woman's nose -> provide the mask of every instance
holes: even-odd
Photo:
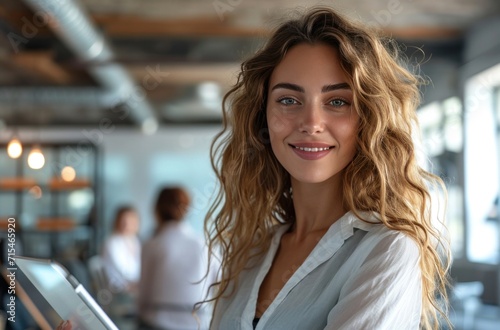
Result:
[[[305,106],[301,114],[300,119],[299,129],[301,133],[305,133],[310,135],[323,132],[325,124],[325,120],[323,110],[321,106],[313,104]]]

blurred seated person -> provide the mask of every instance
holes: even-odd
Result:
[[[138,301],[139,329],[208,329],[211,313],[205,308],[196,311],[196,316],[193,315],[193,308],[196,303],[201,301],[205,298],[208,287],[215,279],[215,271],[209,272],[208,276],[204,277],[208,268],[207,255],[208,251],[202,238],[197,236],[183,220],[190,204],[190,197],[184,189],[177,187],[169,187],[161,190],[157,198],[155,209],[157,228],[152,238],[144,244],[142,255],[141,277],[139,282]]]
[[[137,289],[137,284],[140,276],[141,254],[141,244],[137,235],[139,228],[139,218],[138,214],[134,208],[130,206],[123,206],[117,209],[115,217],[112,234],[106,240],[102,251],[102,255],[105,271],[109,284],[111,290],[115,293],[122,292],[135,293]]]

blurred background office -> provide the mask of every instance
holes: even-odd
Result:
[[[89,258],[98,254],[112,227],[111,220],[117,207],[124,204],[134,204],[141,220],[140,238],[150,237],[155,225],[150,212],[157,188],[166,185],[183,185],[193,198],[185,221],[202,236],[202,223],[216,185],[209,158],[209,144],[220,128],[222,96],[234,82],[240,61],[256,50],[280,17],[289,10],[320,4],[331,5],[380,29],[387,35],[400,41],[413,69],[420,63],[420,72],[432,82],[422,87],[423,102],[419,112],[422,139],[421,150],[423,164],[445,180],[449,191],[447,215],[454,260],[451,275],[457,284],[452,293],[454,308],[450,315],[457,329],[498,329],[500,325],[500,223],[499,219],[500,151],[500,2],[496,0],[347,0],[327,1],[305,0],[146,0],[1,0],[0,5],[0,221],[4,238],[9,218],[14,218],[17,226],[16,235],[25,255],[57,259],[71,266],[76,260],[85,266]],[[82,275],[90,289],[95,288],[95,274]],[[104,305],[113,303],[96,293],[99,302]]]

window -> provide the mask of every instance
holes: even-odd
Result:
[[[499,192],[499,166],[498,151],[499,147],[498,126],[498,87],[500,83],[500,64],[490,69],[469,79],[465,86],[465,137],[464,160],[465,182],[465,197],[467,229],[466,236],[466,250],[468,259],[473,262],[495,264],[499,263],[499,227],[498,218],[494,212],[497,207]]]
[[[418,116],[421,130],[422,142],[422,153],[424,157],[421,161],[423,167],[442,178],[448,191],[448,200],[446,218],[446,222],[450,237],[452,251],[454,258],[460,258],[464,256],[464,238],[463,191],[461,164],[463,145],[462,104],[459,98],[453,97],[441,102],[435,102],[419,109]],[[434,201],[433,208],[438,208],[442,206]]]

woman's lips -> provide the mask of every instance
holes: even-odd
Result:
[[[293,151],[301,158],[307,160],[316,160],[325,157],[335,146],[330,146],[326,144],[320,143],[298,143],[296,144],[289,144]]]

